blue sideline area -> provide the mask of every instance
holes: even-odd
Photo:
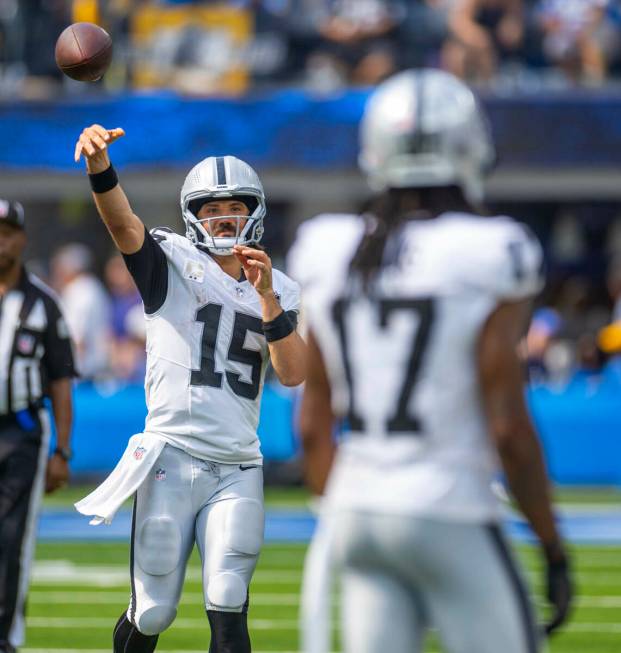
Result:
[[[559,484],[621,485],[621,382],[611,377],[595,381],[587,379],[576,380],[563,388],[539,387],[529,390],[528,397],[534,419],[541,434],[552,477]],[[82,384],[75,389],[74,459],[71,464],[74,474],[102,475],[111,470],[122,453],[130,436],[143,430],[146,407],[142,386],[128,386],[116,389]],[[264,457],[270,461],[287,461],[297,456],[298,446],[293,427],[296,392],[276,385],[265,384],[259,431]]]
[[[551,476],[557,483],[583,485],[621,485],[621,383],[617,378],[604,376],[598,379],[577,378],[565,386],[558,388],[544,386],[529,390],[529,405],[543,443]]]
[[[113,127],[122,126],[127,133],[122,146],[115,150],[115,166],[137,170],[149,168],[188,167],[209,154],[232,152],[260,169],[272,168],[337,170],[356,167],[358,124],[368,92],[348,91],[331,97],[317,97],[301,91],[283,90],[241,99],[188,99],[170,93],[132,94],[51,101],[0,102],[0,130],[12,136],[0,147],[0,169],[45,170],[78,173],[83,169],[73,162],[73,144],[82,128],[95,122]],[[618,165],[621,146],[621,91],[620,90],[544,92],[509,97],[488,95],[482,98],[489,114],[497,148],[499,167],[534,166],[545,167]],[[152,139],[154,133],[166,133],[166,139]]]
[[[105,475],[112,469],[124,451],[128,439],[132,435],[143,431],[146,412],[144,389],[142,385],[130,385],[119,387],[84,383],[77,385],[74,391],[75,415],[73,438],[74,457],[71,463],[72,473],[86,475]],[[272,461],[282,461],[293,458],[297,450],[293,429],[294,392],[281,386],[266,384],[264,388],[259,433],[265,458]]]
[[[128,541],[131,529],[131,510],[120,510],[110,525],[90,526],[88,517],[83,516],[72,510],[45,510],[39,522],[38,539],[42,541]],[[618,545],[621,541],[621,511],[617,509],[596,512],[576,509],[562,511],[559,524],[564,535],[574,544],[583,544]],[[266,511],[265,538],[267,542],[296,542],[305,543],[309,541],[315,529],[316,519],[311,512],[303,510],[274,509]],[[505,528],[508,535],[514,540],[520,542],[535,542],[535,538],[525,522],[513,514],[505,518]]]

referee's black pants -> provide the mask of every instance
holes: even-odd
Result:
[[[6,653],[22,643],[24,627],[25,602],[31,559],[34,547],[36,521],[43,485],[47,455],[47,438],[42,438],[42,431],[39,423],[33,430],[25,431],[17,424],[7,424],[4,419],[0,431],[0,653]]]

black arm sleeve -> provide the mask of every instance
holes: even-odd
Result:
[[[48,324],[43,336],[44,352],[42,359],[42,364],[45,370],[46,377],[50,382],[66,378],[72,378],[77,376],[75,368],[72,346],[64,319],[58,307],[54,301],[50,300],[45,302],[46,306]]]
[[[132,254],[123,254],[126,265],[136,284],[144,303],[145,311],[148,315],[154,313],[164,304],[168,289],[168,265],[167,258],[156,240],[145,227],[145,237],[144,242],[140,250]]]

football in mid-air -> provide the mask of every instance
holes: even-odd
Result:
[[[55,48],[55,57],[57,65],[64,74],[78,81],[95,81],[101,78],[108,68],[112,58],[112,39],[104,29],[92,23],[80,22],[68,26],[59,36]]]

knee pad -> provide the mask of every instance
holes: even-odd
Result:
[[[241,611],[246,601],[247,595],[247,586],[243,579],[238,575],[232,572],[220,572],[209,579],[207,591],[207,598],[211,606],[226,610],[237,611]]]
[[[180,561],[181,553],[181,532],[175,521],[171,517],[164,516],[160,517],[149,517],[141,524],[135,538],[136,561],[145,573],[156,576],[169,574],[176,569]]]
[[[239,553],[255,556],[259,554],[263,542],[264,530],[264,510],[262,504],[256,499],[235,499],[227,512],[225,531],[225,540],[227,548]]]
[[[162,605],[159,605],[146,609],[142,614],[136,615],[134,620],[137,628],[144,635],[156,635],[167,629],[175,619],[177,612],[175,606]]]

